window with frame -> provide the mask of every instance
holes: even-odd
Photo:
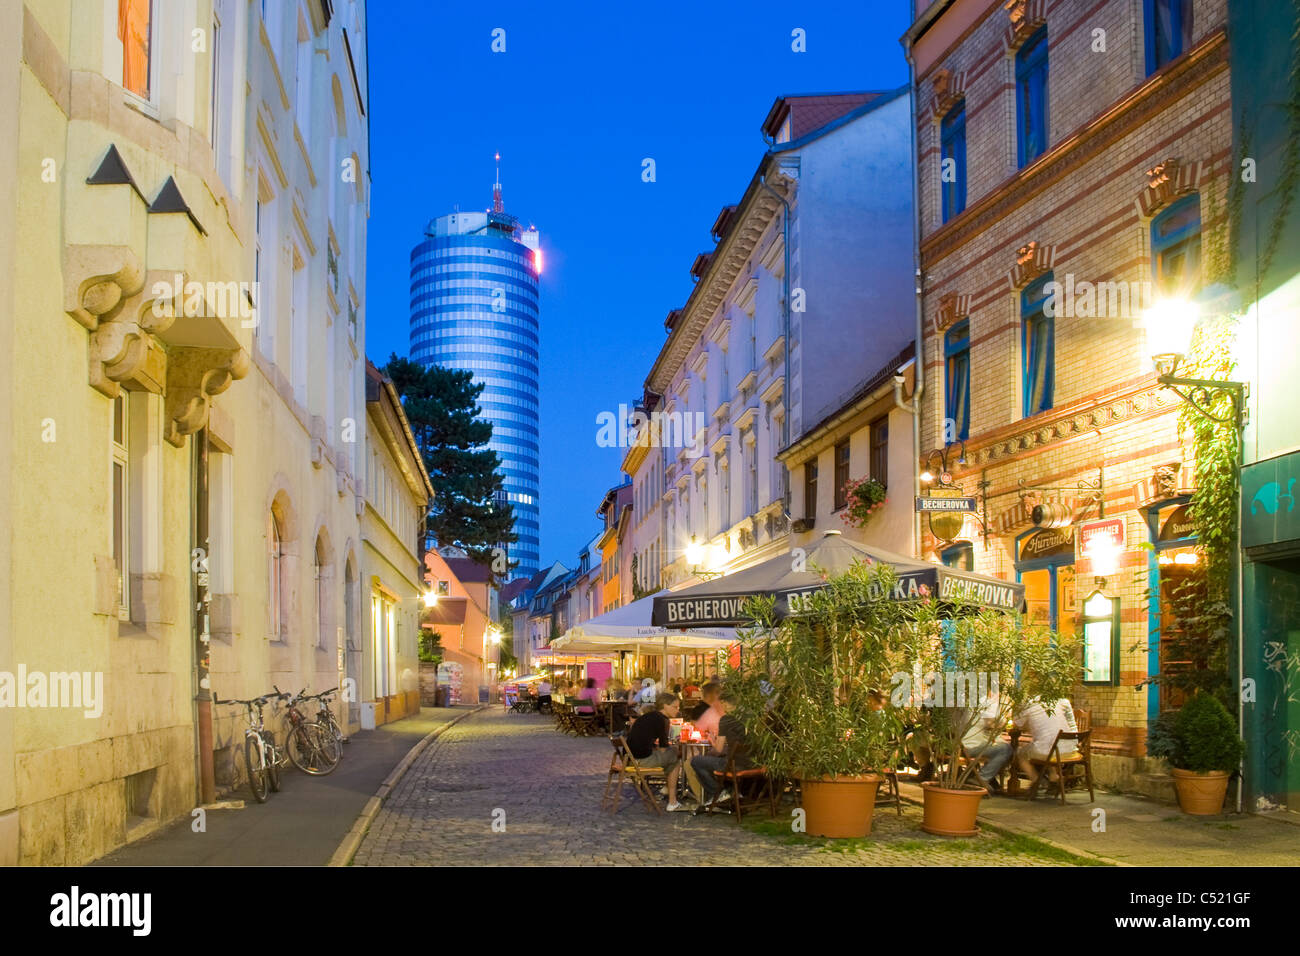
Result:
[[[1151,227],[1152,269],[1158,296],[1189,296],[1199,288],[1201,241],[1200,196],[1195,193],[1178,199],[1153,219]]]
[[[288,638],[283,626],[285,616],[283,584],[284,566],[283,537],[279,520],[273,511],[269,517],[268,537],[269,565],[269,609],[271,633],[271,641],[282,642]]]
[[[969,542],[957,542],[943,550],[940,555],[943,565],[957,570],[974,571],[973,545]]]
[[[945,417],[954,423],[953,428],[956,441],[969,438],[970,410],[970,334],[969,321],[965,320],[952,326],[945,334],[944,348],[945,364]]]
[[[1192,0],[1144,0],[1145,49],[1146,55],[1146,74],[1150,76],[1187,51],[1192,44],[1193,7]]]
[[[966,209],[966,144],[965,103],[963,99],[949,111],[942,120],[940,130],[942,219],[945,223]]]
[[[1023,168],[1046,151],[1048,136],[1048,42],[1046,26],[1042,26],[1017,52],[1015,63],[1017,114],[1018,167]]]
[[[117,34],[123,45],[123,70],[122,85],[125,90],[146,101],[152,100],[154,68],[153,59],[154,0],[118,0],[118,17]]]
[[[130,518],[129,395],[124,389],[113,401],[111,436],[111,484],[113,523],[112,541],[113,555],[117,573],[118,619],[125,621],[130,619],[129,559]]]
[[[839,510],[847,506],[847,485],[850,473],[850,448],[848,439],[837,444],[834,448],[833,456],[834,464],[834,510]]]
[[[804,518],[810,521],[815,520],[816,512],[818,465],[817,459],[813,458],[804,463]]]
[[[1046,290],[1053,274],[1049,272],[1034,281],[1023,290],[1021,296],[1022,332],[1022,348],[1023,416],[1028,417],[1053,407],[1054,375],[1054,320],[1045,306],[1051,297]]]
[[[869,428],[870,442],[869,476],[887,487],[888,482],[888,444],[889,438],[888,415],[881,417],[871,424]]]

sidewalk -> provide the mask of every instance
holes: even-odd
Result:
[[[344,746],[342,763],[332,775],[312,778],[289,766],[281,769],[282,791],[270,794],[266,804],[256,804],[245,785],[223,799],[246,802],[244,808],[206,811],[206,832],[194,833],[188,817],[148,838],[122,848],[97,861],[95,865],[120,866],[193,865],[326,865],[384,779],[418,742],[432,732],[477,709],[477,705],[448,708],[422,708],[420,715],[352,735]]]
[[[1096,791],[1096,803],[1087,803],[1087,793],[1069,792],[1065,807],[1054,796],[1049,799],[1041,795],[1032,803],[1000,796],[988,796],[981,802],[980,821],[999,829],[1041,839],[1073,852],[1100,857],[1123,865],[1195,867],[1293,866],[1300,857],[1300,826],[1289,824],[1300,819],[1295,813],[1273,816],[1227,813],[1212,817],[1197,817],[1184,814],[1176,807],[1137,797]],[[922,801],[921,786],[902,782],[900,788],[903,798]],[[1105,817],[1093,812],[1100,807]]]

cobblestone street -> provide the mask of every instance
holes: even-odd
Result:
[[[791,836],[775,836],[737,825],[730,816],[698,817],[682,812],[656,817],[646,810],[627,785],[617,815],[599,809],[611,749],[605,737],[575,738],[558,733],[551,719],[535,715],[507,715],[493,708],[474,715],[446,731],[414,763],[380,811],[353,860],[355,865],[474,865],[513,864],[603,865],[659,863],[766,865],[1053,865],[1061,861],[988,833],[969,841],[950,842],[919,831],[920,808],[905,805],[901,820],[892,808],[877,808],[870,842],[855,841],[845,848]]]

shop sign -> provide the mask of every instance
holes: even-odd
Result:
[[[1300,540],[1300,487],[1300,451],[1250,465],[1242,470],[1241,526],[1243,547],[1249,550],[1255,548],[1277,550],[1268,546],[1284,545],[1289,547]]]
[[[1158,538],[1160,542],[1178,540],[1195,536],[1195,528],[1190,515],[1190,504],[1184,504],[1173,509],[1161,525]]]
[[[975,499],[962,496],[960,488],[933,488],[927,497],[916,498],[918,512],[928,513],[930,529],[935,538],[945,542],[954,540],[960,535],[966,513],[977,509]]]
[[[1101,519],[1083,523],[1079,528],[1078,543],[1080,557],[1093,557],[1100,553],[1121,550],[1125,547],[1125,520],[1121,517]]]
[[[1073,527],[1064,529],[1046,529],[1036,532],[1021,540],[1019,547],[1018,561],[1029,561],[1065,555],[1074,556],[1074,536]]]
[[[972,512],[977,509],[977,500],[973,497],[958,497],[950,498],[934,496],[917,497],[915,508],[916,512],[954,512],[961,513]]]

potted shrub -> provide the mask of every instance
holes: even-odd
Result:
[[[997,695],[995,726],[1000,727],[1036,698],[1048,705],[1068,695],[1081,674],[1076,642],[1039,628],[1028,627],[1011,615],[987,609],[951,606],[943,611],[949,617],[939,622],[932,598],[929,613],[915,616],[915,625],[899,632],[905,643],[906,673],[897,675],[890,695],[894,708],[911,708],[911,722],[928,734],[938,767],[935,780],[923,784],[924,831],[941,835],[966,837],[976,833],[979,804],[986,791],[981,784],[970,782],[977,766],[959,760],[963,738],[984,719],[985,699],[990,690]]]
[[[1186,813],[1196,815],[1215,815],[1221,813],[1230,777],[1238,767],[1244,752],[1244,745],[1232,716],[1218,699],[1207,693],[1199,693],[1189,698],[1179,711],[1162,713],[1148,732],[1147,749],[1150,756],[1168,759],[1180,807]]]
[[[851,526],[862,528],[866,527],[872,515],[886,503],[886,486],[877,479],[869,477],[847,482],[845,486],[847,502],[842,519]]]
[[[890,568],[868,569],[860,564],[813,595],[805,613],[774,624],[771,601],[752,600],[748,610],[756,626],[742,635],[747,648],[740,669],[727,669],[727,684],[738,696],[737,714],[744,723],[751,756],[778,780],[800,780],[807,834],[829,837],[862,837],[870,833],[877,791],[882,779],[877,772],[892,760],[901,726],[897,712],[887,706],[891,655],[887,638],[903,610],[895,602],[872,600],[872,587],[890,575]]]

